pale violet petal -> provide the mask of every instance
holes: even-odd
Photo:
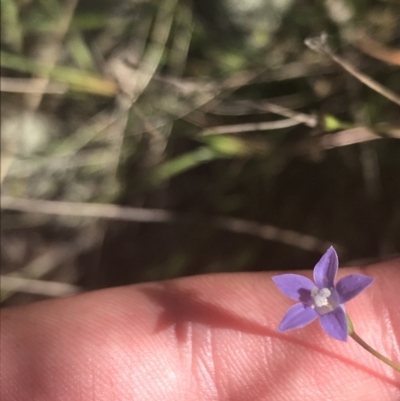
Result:
[[[373,278],[360,274],[351,274],[340,279],[336,285],[336,289],[340,299],[340,303],[344,303],[350,300],[356,296],[369,286],[374,280]]]
[[[336,339],[342,341],[347,341],[348,331],[348,325],[346,315],[343,307],[338,306],[335,310],[324,315],[320,316],[320,324],[327,334]]]
[[[306,277],[296,274],[280,274],[282,275],[273,276],[272,279],[277,286],[285,295],[294,300],[305,303],[311,303],[311,290],[316,286],[311,280]]]
[[[314,309],[307,305],[301,304],[303,303],[299,303],[292,306],[287,312],[283,318],[277,330],[277,331],[282,332],[294,329],[303,327],[310,323],[318,317],[318,315]]]
[[[334,248],[331,246],[325,253],[321,258],[314,268],[313,274],[315,283],[320,289],[325,288],[333,288],[335,279],[338,269],[338,256]]]

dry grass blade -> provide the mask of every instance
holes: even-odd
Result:
[[[370,88],[396,104],[400,106],[400,96],[393,92],[389,89],[385,87],[357,69],[351,64],[346,60],[334,53],[330,47],[327,41],[327,34],[321,34],[320,36],[313,38],[309,38],[305,40],[305,44],[311,49],[326,55],[338,64],[344,69],[360,81]]]
[[[39,280],[8,276],[4,275],[0,277],[1,298],[3,302],[3,292],[7,293],[13,293],[18,291],[51,297],[55,297],[66,296],[83,291],[80,287],[66,283]]]
[[[238,233],[253,235],[268,240],[276,241],[308,251],[319,251],[324,252],[328,247],[332,245],[331,243],[312,236],[300,233],[290,230],[281,229],[271,225],[263,225],[253,222],[241,219],[231,218],[218,218],[215,225],[220,228]],[[335,245],[336,249],[341,249],[341,246]]]
[[[390,64],[392,64],[400,66],[400,49],[389,48],[374,40],[365,36],[354,41],[354,45],[360,50],[366,54],[372,57]]]
[[[244,132],[257,131],[273,130],[286,128],[301,124],[298,120],[293,119],[289,118],[291,119],[287,119],[276,121],[272,121],[253,123],[249,123],[230,125],[211,127],[202,132],[202,136],[225,134],[240,133]]]
[[[0,77],[0,87],[1,92],[26,93],[39,94],[37,93],[55,94],[60,95],[64,94],[68,89],[68,85],[63,83],[55,82],[51,82],[46,79],[42,78],[34,78],[30,79],[20,78],[12,78]],[[47,85],[43,91],[43,86],[44,82]]]
[[[191,223],[191,221],[176,213],[160,209],[148,209],[129,207],[125,207],[108,204],[95,204],[39,200],[16,198],[5,196],[1,196],[1,205],[2,209],[31,213],[38,213],[56,215],[89,217],[130,221],[137,222],[157,223],[161,222],[170,223]],[[260,224],[256,222],[240,219],[225,217],[220,217],[215,219],[213,225],[218,228],[239,233],[253,235],[268,240],[272,240],[303,249],[309,251],[324,251],[331,243],[312,236],[267,225]],[[334,245],[339,249],[342,247]]]
[[[263,101],[261,102],[256,102],[246,101],[244,103],[257,109],[266,111],[292,119],[304,124],[312,128],[317,126],[318,120],[316,116],[298,112],[282,106],[268,102]]]
[[[328,149],[339,147],[346,146],[358,143],[366,142],[374,140],[381,139],[381,137],[366,127],[358,127],[350,129],[341,131],[334,134],[328,134],[323,136],[320,141],[321,148]]]
[[[56,63],[60,55],[62,48],[63,40],[69,29],[78,1],[79,0],[65,0],[62,5],[58,7],[57,3],[51,4],[51,11],[56,13],[56,23],[54,24],[55,30],[51,36],[51,40],[48,40],[43,43],[39,44],[40,48],[38,50],[38,61],[39,61],[47,66],[48,75]],[[27,109],[32,112],[36,111],[42,101],[43,95],[46,91],[46,87],[49,81],[46,79],[41,82],[36,89],[38,94],[34,95],[30,94],[26,96]]]
[[[63,39],[67,33],[78,2],[78,0],[67,0],[63,3],[63,7],[58,9],[58,3],[52,3],[51,8],[56,4],[57,12],[57,22],[55,25],[56,28],[52,35],[51,40],[47,40],[40,44],[37,50],[39,61],[45,65],[44,79],[34,81],[34,86],[30,92],[24,92],[24,99],[26,110],[22,117],[22,123],[27,120],[31,119],[32,115],[37,111],[41,103],[49,81],[49,75],[56,63],[60,55],[62,48],[62,43]],[[16,150],[12,149],[6,157],[6,163],[2,163],[1,183],[3,183],[9,169],[13,162]]]
[[[83,252],[87,251],[97,244],[100,240],[98,231],[93,229],[86,229],[75,240],[70,243],[62,244],[56,246],[44,254],[37,257],[17,272],[5,276],[8,280],[7,284],[3,284],[3,278],[1,284],[1,302],[2,302],[18,291],[22,291],[29,292],[29,285],[48,274],[54,271],[58,266],[75,258]],[[44,285],[36,283],[33,288],[37,289],[33,292],[37,294],[49,295]],[[65,288],[68,284],[58,283]],[[48,283],[41,280],[40,283]],[[60,286],[56,289],[61,290]],[[58,296],[56,294],[49,296]]]

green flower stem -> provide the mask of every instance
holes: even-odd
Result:
[[[354,327],[352,322],[349,316],[346,314],[347,319],[348,323],[348,332],[349,336],[353,338],[356,342],[373,355],[394,369],[400,372],[400,365],[397,364],[387,358],[378,352],[369,345],[362,339],[358,336],[354,330]]]

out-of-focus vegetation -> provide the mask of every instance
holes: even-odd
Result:
[[[310,268],[330,243],[336,246],[343,262],[387,258],[400,251],[400,106],[396,102],[400,96],[400,8],[398,0],[292,2],[288,0],[257,0],[239,3],[233,0],[101,0],[2,0],[1,106],[2,264],[2,300],[4,305],[102,287],[212,272]],[[305,46],[304,40],[327,32],[327,50]]]

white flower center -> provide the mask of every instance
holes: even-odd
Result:
[[[314,301],[315,308],[316,307],[322,307],[326,306],[329,307],[330,305],[328,298],[331,296],[331,291],[327,288],[319,289],[316,287],[314,287],[311,292],[311,295]]]

